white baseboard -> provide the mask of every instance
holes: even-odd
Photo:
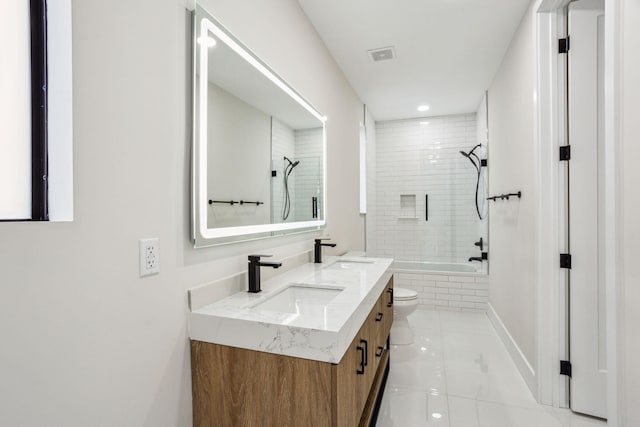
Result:
[[[538,399],[538,387],[536,375],[534,370],[513,338],[490,303],[488,305],[487,314],[497,333],[509,353],[522,377],[536,400]]]

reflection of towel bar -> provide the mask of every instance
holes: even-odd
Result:
[[[492,200],[495,202],[497,199],[504,200],[504,199],[509,200],[509,197],[512,196],[517,196],[517,198],[521,198],[522,194],[521,190],[516,193],[513,193],[503,194],[496,196],[488,197],[487,200]]]
[[[232,201],[234,200],[228,201],[224,201],[210,200],[207,202],[211,205],[215,203],[220,204],[227,204],[232,205],[236,204],[245,205],[245,204],[256,205],[256,206],[264,204],[264,202],[254,201],[242,201],[244,200],[236,201]]]

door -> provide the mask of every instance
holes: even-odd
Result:
[[[572,372],[570,391],[570,406],[573,411],[606,418],[606,342],[604,265],[601,250],[603,223],[603,166],[604,122],[603,118],[604,24],[604,0],[579,0],[569,4],[568,21],[569,38],[568,65],[568,123],[571,158],[569,165],[569,244],[572,264],[569,274],[569,343]]]

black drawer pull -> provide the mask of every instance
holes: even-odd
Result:
[[[376,322],[380,322],[381,321],[383,317],[383,313],[381,313],[379,312],[376,317],[375,320]]]
[[[375,353],[376,357],[381,357],[384,351],[384,347],[380,346],[378,346],[378,352]]]
[[[359,367],[356,372],[359,376],[360,375],[364,374],[365,366],[365,354],[366,356],[365,348],[360,346],[357,346],[357,351],[360,351],[361,353],[360,367]]]
[[[389,288],[387,291],[390,295],[390,300],[387,304],[387,307],[391,307],[393,304],[393,288]]]
[[[368,364],[368,342],[369,341],[362,339],[360,341],[361,344],[364,343],[364,366],[366,367]]]

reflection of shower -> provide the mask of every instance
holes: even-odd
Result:
[[[298,161],[293,162],[285,156],[284,160],[289,163],[285,166],[284,173],[284,182],[285,200],[283,210],[282,219],[285,220],[287,219],[290,213],[291,204],[289,188],[288,183],[288,178],[290,174],[291,174],[293,170],[300,162]]]
[[[477,213],[480,220],[484,219],[481,214],[478,199],[479,186],[481,175],[482,161],[475,152],[477,149],[482,147],[482,144],[479,144],[474,147],[468,152],[460,151],[460,154],[469,159],[474,166],[477,171],[477,179],[475,195],[475,204]]]

